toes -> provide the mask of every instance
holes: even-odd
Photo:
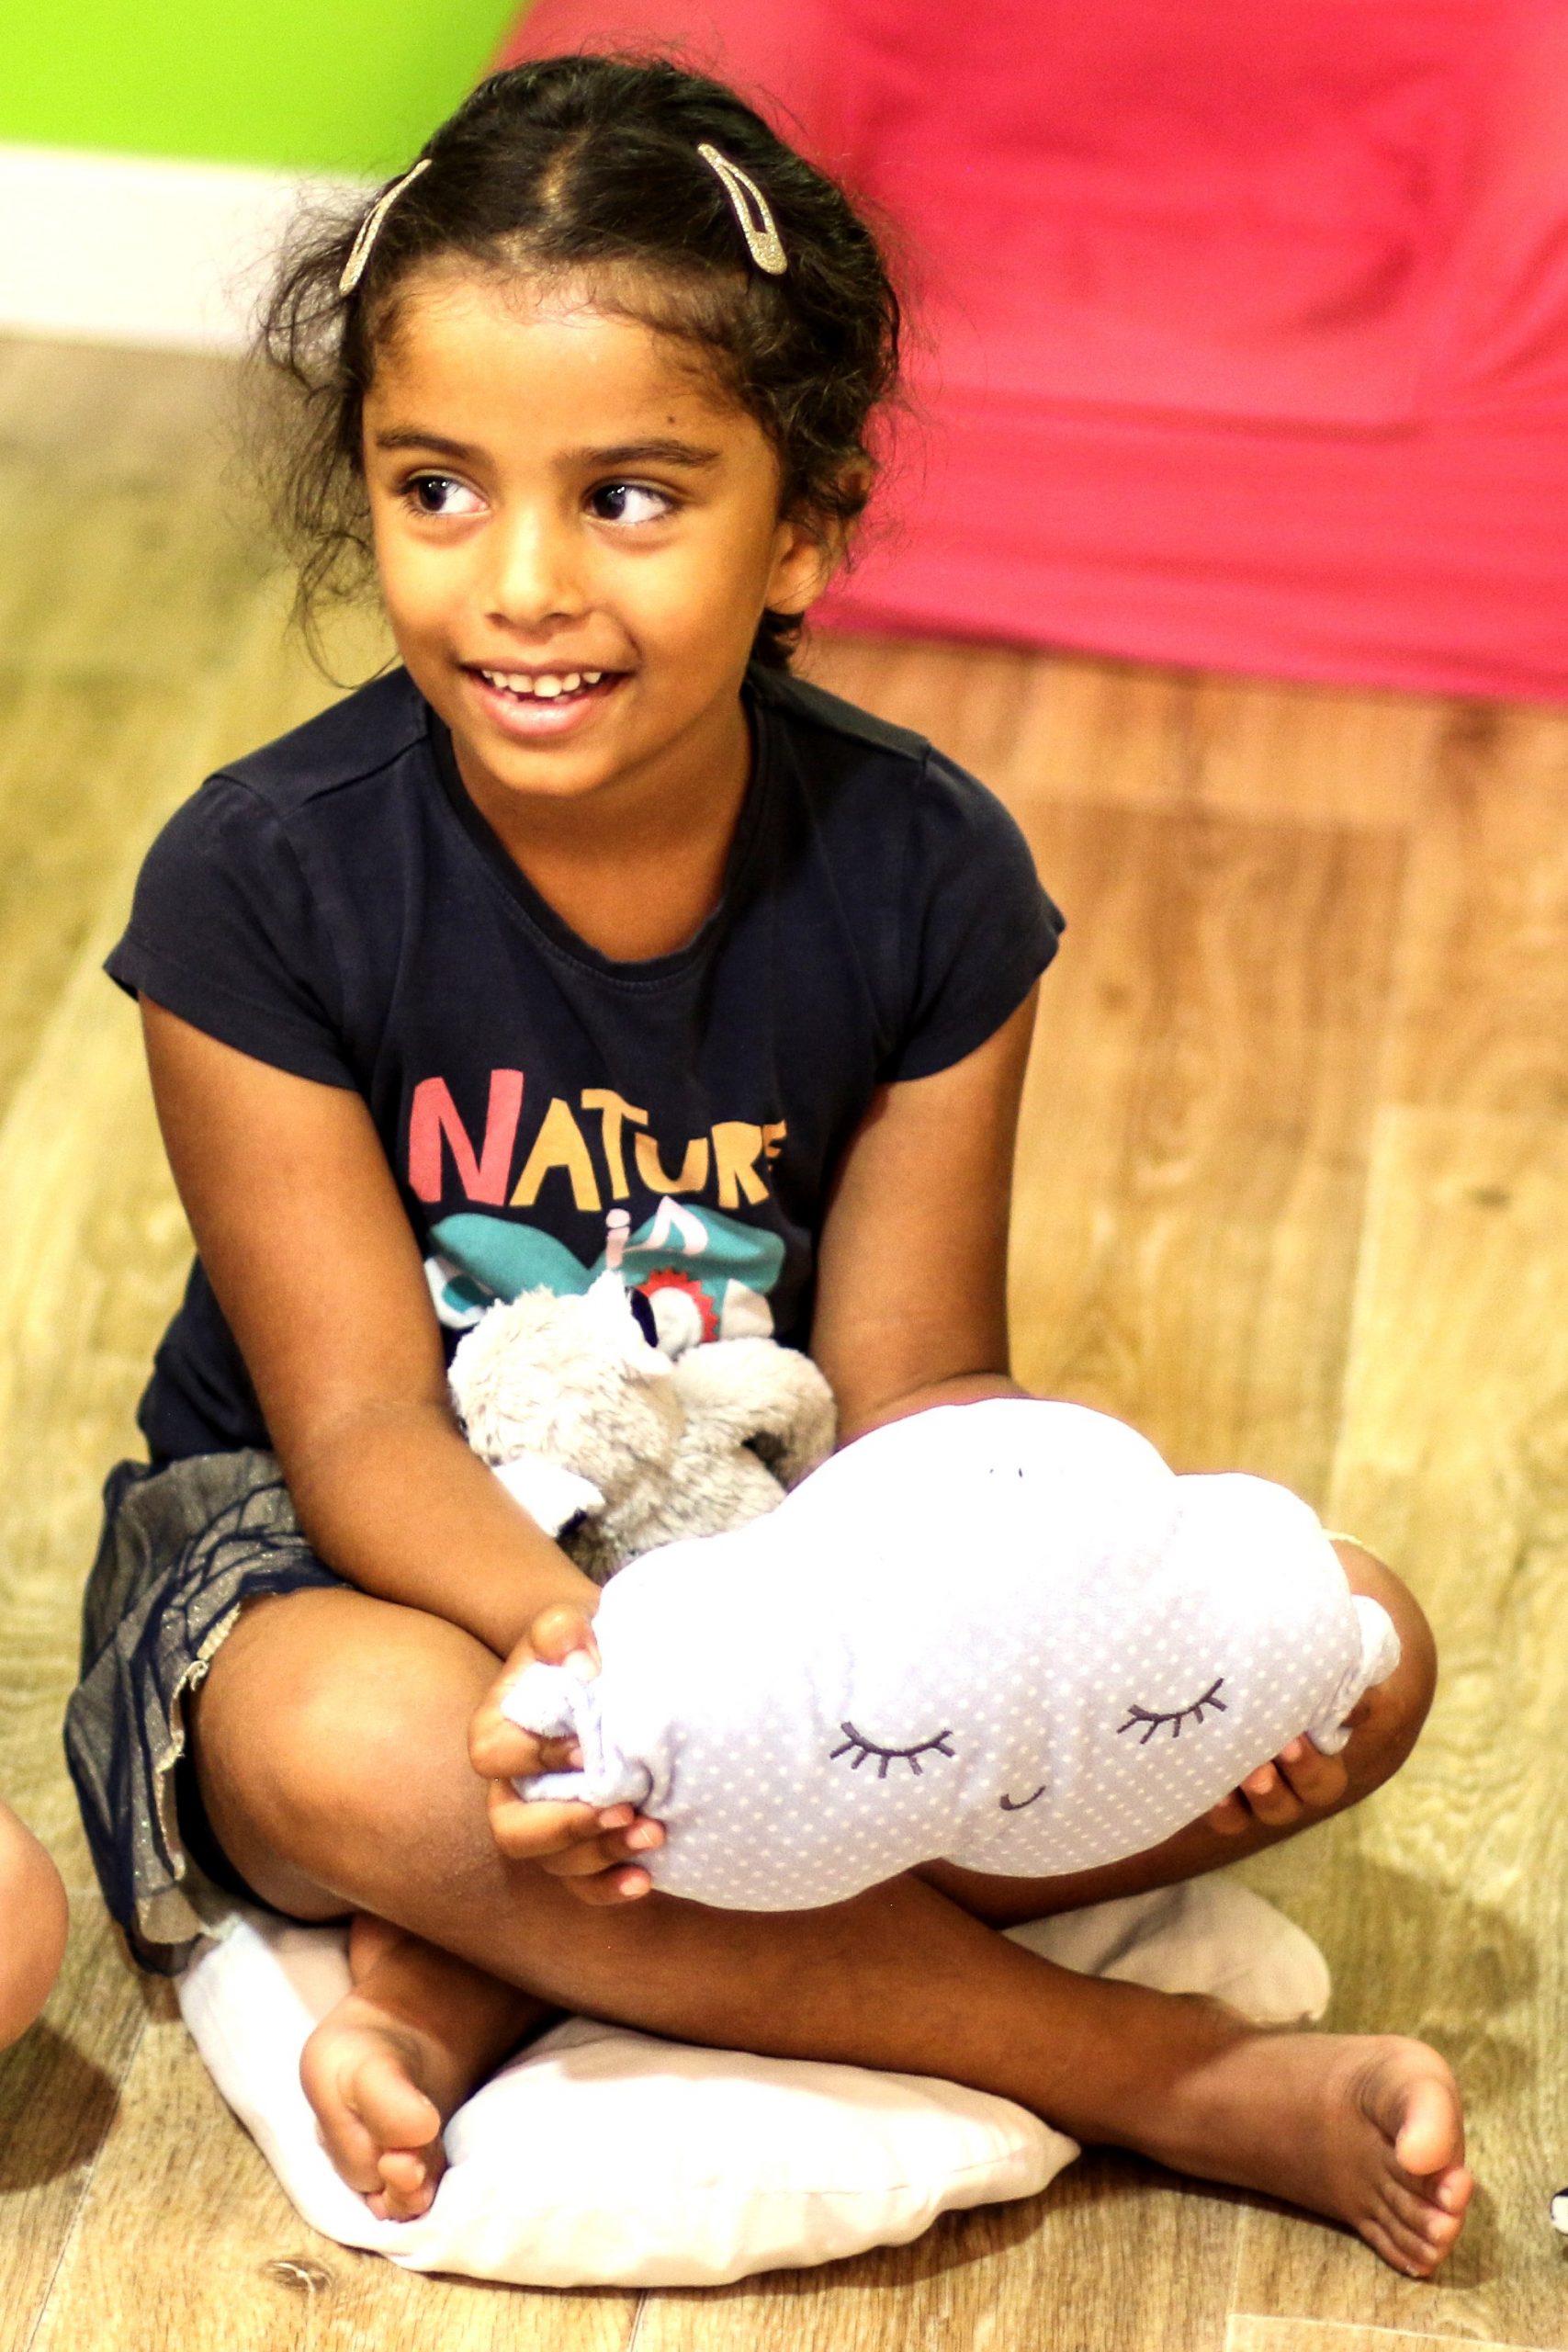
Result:
[[[318,2134],[335,2169],[349,2187],[363,2195],[369,2195],[380,2187],[379,2161],[381,2152],[369,2133],[350,2115],[343,2113],[329,2121],[318,2112]]]
[[[1368,2245],[1392,2267],[1409,2278],[1423,2278],[1430,2276],[1440,2256],[1419,2238],[1392,2221],[1371,2217],[1360,2222],[1360,2233]]]
[[[1460,2233],[1466,2197],[1451,2211],[1440,2206],[1423,2185],[1391,2177],[1381,2186],[1375,2209],[1361,2223],[1362,2235],[1387,2260],[1410,2277],[1430,2277],[1447,2258]]]
[[[1403,2171],[1421,2181],[1461,2165],[1464,2152],[1462,2124],[1457,2089],[1446,2069],[1419,2075],[1404,2086],[1393,2138],[1394,2155]]]
[[[344,2098],[330,2057],[312,2040],[307,2043],[300,2061],[300,2082],[317,2119],[319,2136],[334,2167],[350,2187],[366,2195],[379,2187],[379,2144]]]
[[[1382,2202],[1389,2215],[1435,2251],[1445,2252],[1458,2235],[1461,2216],[1445,2211],[1422,2188],[1395,2180],[1390,2182],[1384,2189]]]
[[[445,2162],[439,2148],[418,2151],[389,2151],[381,2158],[381,2198],[387,2219],[412,2220],[421,2217],[434,2203],[437,2181]]]
[[[445,2160],[440,2144],[441,2117],[434,2102],[409,2077],[407,2054],[384,2042],[346,2051],[340,2038],[308,2045],[301,2063],[301,2081],[317,2117],[321,2142],[340,2177],[363,2197],[377,2218],[412,2220],[428,2209]]]
[[[344,2084],[344,2094],[352,2110],[383,2151],[422,2149],[439,2136],[442,2119],[434,2102],[410,2079],[404,2062],[389,2049],[368,2052]]]
[[[1455,2165],[1447,2168],[1428,2183],[1434,2199],[1457,2223],[1462,2220],[1474,2193],[1474,2178],[1463,2165]]]

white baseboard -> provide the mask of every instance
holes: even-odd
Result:
[[[0,331],[84,340],[223,352],[243,349],[279,234],[302,195],[366,192],[360,183],[303,174],[0,143]]]

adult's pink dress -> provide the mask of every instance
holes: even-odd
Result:
[[[536,0],[504,59],[583,48],[676,46],[786,117],[795,141],[897,223],[924,345],[914,365],[922,421],[886,493],[890,523],[833,603],[840,621],[869,628],[986,637],[1275,674],[1483,695],[1568,698],[1568,0],[994,0],[967,10],[948,0]]]

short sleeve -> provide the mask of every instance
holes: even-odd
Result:
[[[906,1023],[902,1037],[880,1074],[886,1080],[914,1080],[950,1067],[983,1044],[1017,1009],[1055,953],[1066,920],[1041,885],[1027,841],[1013,817],[987,787],[934,752],[928,761],[912,813],[903,893]]]
[[[348,1088],[355,1085],[343,1044],[343,991],[331,933],[279,817],[253,789],[220,774],[175,813],[151,847],[138,878],[129,928],[106,962],[106,972],[128,993],[146,996],[194,1026],[243,1053],[309,1080]]]

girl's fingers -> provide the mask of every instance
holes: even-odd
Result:
[[[520,1799],[507,1781],[491,1781],[488,1793],[489,1820],[497,1846],[510,1859],[534,1861],[554,1875],[576,1877],[603,1873],[656,1849],[664,1840],[663,1827],[637,1815],[630,1804],[597,1808],[588,1804]]]
[[[540,1867],[554,1877],[577,1879],[637,1865],[644,1856],[657,1849],[664,1836],[658,1824],[636,1821],[628,1827],[615,1829],[541,1859]]]
[[[591,1907],[623,1907],[654,1892],[646,1871],[627,1866],[614,1871],[563,1880],[564,1888],[578,1901]]]
[[[502,1711],[502,1700],[510,1686],[530,1663],[566,1664],[586,1682],[598,1673],[601,1660],[587,1613],[570,1603],[558,1603],[545,1609],[532,1621],[526,1636],[513,1649],[501,1674],[475,1713],[469,1727],[469,1757],[475,1770],[489,1780],[529,1777],[541,1771],[576,1769],[581,1760],[570,1740],[542,1741],[517,1727]]]
[[[1274,1764],[1268,1764],[1250,1774],[1241,1786],[1240,1793],[1255,1819],[1268,1826],[1280,1828],[1292,1826],[1301,1820],[1304,1808]]]
[[[591,1621],[584,1611],[570,1603],[558,1603],[545,1609],[533,1620],[524,1645],[520,1645],[521,1664],[536,1659],[558,1665],[573,1655],[581,1655],[592,1672],[597,1672],[601,1658],[592,1632]],[[503,1680],[511,1679],[513,1661],[509,1659]]]
[[[1314,1809],[1325,1809],[1340,1802],[1347,1791],[1349,1778],[1342,1757],[1322,1754],[1310,1739],[1303,1738],[1291,1742],[1276,1759],[1276,1766],[1287,1785],[1303,1804]]]
[[[546,1747],[566,1744],[543,1741],[535,1735],[525,1731],[500,1714],[499,1710],[489,1702],[477,1713],[469,1731],[469,1758],[475,1770],[487,1780],[499,1781],[534,1776],[547,1770],[563,1769],[545,1762]]]
[[[491,1832],[502,1852],[512,1860],[539,1860],[566,1851],[600,1834],[599,1810],[584,1804],[524,1800],[516,1796],[509,1781],[491,1781],[487,1799]]]
[[[1209,1826],[1222,1834],[1235,1835],[1255,1822],[1282,1829],[1296,1826],[1307,1811],[1328,1811],[1343,1798],[1348,1786],[1348,1771],[1340,1758],[1323,1755],[1305,1736],[1290,1742],[1278,1758],[1251,1773],[1242,1784],[1205,1816]]]

